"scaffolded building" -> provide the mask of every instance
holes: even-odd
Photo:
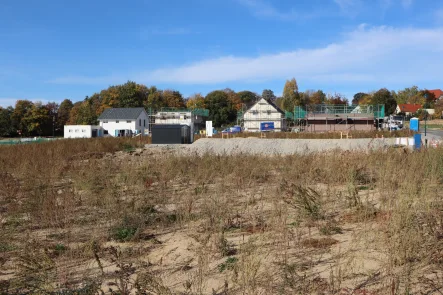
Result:
[[[385,106],[380,104],[376,105],[329,105],[324,104],[318,105],[299,106],[295,107],[293,117],[291,113],[286,114],[287,117],[291,117],[294,121],[295,127],[301,131],[314,132],[345,131],[350,131],[355,130],[366,131],[375,130],[380,128],[385,115]]]

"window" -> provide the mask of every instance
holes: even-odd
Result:
[[[119,123],[119,120],[116,120],[116,123]]]
[[[68,132],[71,133],[72,131],[70,128]]]
[[[139,126],[141,126],[141,119],[139,119]]]
[[[125,122],[130,123],[131,123],[131,120],[128,120]]]
[[[108,121],[106,120],[104,120],[103,123],[108,123]]]
[[[108,130],[104,130],[104,134],[107,135],[108,134]]]
[[[144,118],[143,122],[143,126],[146,127],[146,120]]]
[[[84,129],[82,129],[83,134],[85,132],[87,131]]]
[[[75,132],[78,132],[80,130],[76,129]]]

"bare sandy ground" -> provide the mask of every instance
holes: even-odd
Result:
[[[233,138],[229,139],[211,138],[204,138],[198,140],[192,144],[188,145],[147,145],[148,148],[162,147],[174,151],[185,154],[196,154],[201,155],[207,153],[220,155],[223,154],[240,154],[273,155],[280,155],[303,154],[315,152],[324,152],[336,150],[348,151],[355,150],[360,150],[364,151],[384,149],[395,144],[395,138],[357,139],[271,139],[249,138]]]

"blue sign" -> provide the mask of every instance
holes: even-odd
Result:
[[[274,129],[274,122],[261,122],[260,125],[260,131],[273,131]]]

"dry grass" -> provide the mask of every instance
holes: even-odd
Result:
[[[94,294],[98,292],[120,294],[274,294],[441,294],[443,290],[443,205],[441,187],[443,176],[443,149],[436,149],[407,154],[396,151],[363,153],[351,152],[268,157],[240,155],[236,156],[177,156],[164,149],[138,149],[139,142],[125,139],[95,139],[91,140],[64,140],[42,144],[0,147],[0,217],[1,221],[0,250],[0,294]]]

